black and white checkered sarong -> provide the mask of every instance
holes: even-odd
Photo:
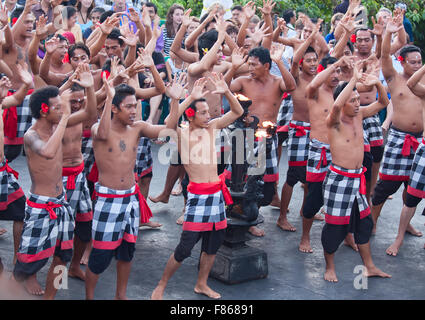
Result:
[[[382,129],[379,118],[378,114],[373,115],[373,116],[363,119],[363,128],[366,133],[367,139],[371,147],[380,146],[384,144]]]
[[[139,179],[146,175],[152,172],[153,159],[152,158],[151,144],[150,139],[145,137],[141,137],[139,141],[139,145],[138,145],[136,162],[135,166],[134,171],[137,175]]]
[[[412,195],[419,198],[425,198],[425,142],[423,137],[422,141],[417,149],[414,157],[409,179],[408,185],[407,192]]]
[[[289,126],[288,151],[288,166],[306,166],[308,159],[308,152],[310,141],[309,134],[310,136],[310,124],[306,122],[298,121],[291,120]]]

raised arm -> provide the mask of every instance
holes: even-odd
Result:
[[[122,13],[116,13],[106,19],[100,26],[99,28],[101,32],[100,31],[100,36],[98,37],[94,43],[89,46],[90,51],[91,59],[94,59],[101,50],[103,48],[105,41],[107,37],[112,31],[114,27],[118,26],[118,24],[120,19],[119,15]]]
[[[331,110],[326,120],[326,124],[328,128],[331,128],[339,125],[340,123],[340,117],[341,111],[343,107],[350,97],[356,84],[358,80],[358,78],[357,77],[353,77],[344,89],[339,95],[336,100],[335,100]]]
[[[138,12],[133,8],[129,8],[128,10],[129,14],[129,17],[132,22],[134,22],[139,32],[138,33],[138,39],[141,44],[144,44],[145,42],[145,29],[142,23]]]
[[[282,77],[283,82],[282,80],[280,83],[280,88],[282,92],[290,92],[296,89],[296,83],[294,78],[290,72],[286,68],[282,60],[284,49],[283,45],[279,44],[273,44],[272,48],[270,53],[272,61],[275,62],[278,67]]]
[[[237,43],[238,47],[243,47],[247,33],[248,26],[252,17],[253,17],[255,13],[256,7],[253,1],[249,1],[243,8],[243,11],[244,19],[238,33],[237,39]]]
[[[363,77],[359,80],[366,86],[374,86],[377,88],[378,96],[378,100],[368,106],[361,108],[362,114],[364,118],[372,116],[384,108],[389,104],[389,99],[386,92],[385,88],[376,76],[371,74],[363,74]]]
[[[381,54],[382,70],[384,77],[388,84],[392,81],[397,74],[397,72],[393,66],[393,62],[391,56],[391,38],[393,33],[398,32],[400,28],[403,28],[403,26],[398,26],[396,21],[393,17],[387,24],[386,31],[383,38],[382,49]]]
[[[108,139],[111,126],[111,117],[112,101],[115,94],[115,90],[112,85],[108,81],[104,73],[102,79],[105,87],[106,93],[106,98],[104,107],[99,123],[92,126],[92,133],[93,139],[103,140],[104,141]]]
[[[425,97],[425,85],[424,85],[420,82],[421,80],[425,74],[425,65],[424,65],[411,76],[407,82],[407,85],[412,92],[416,95],[422,98]]]
[[[24,100],[27,94],[29,88],[33,83],[32,75],[20,65],[17,65],[17,68],[18,74],[22,82],[22,84],[20,88],[12,95],[5,98],[4,97],[3,104],[3,108],[7,108],[20,105]]]
[[[184,14],[182,18],[182,22],[179,29],[176,34],[170,49],[171,53],[172,52],[185,62],[192,63],[196,62],[200,59],[198,53],[190,52],[182,48],[182,42],[186,33],[188,25],[190,24],[190,17],[191,9],[188,9]]]
[[[201,35],[207,24],[213,20],[217,11],[217,7],[213,8],[208,14],[207,18],[201,23],[198,26],[186,39],[185,42],[185,47],[188,48],[192,48],[194,45],[199,36],[200,35]]]
[[[233,50],[231,57],[232,61],[232,65],[226,73],[224,79],[226,82],[229,87],[231,85],[230,84],[236,72],[247,60],[248,56],[244,54],[244,49],[242,48],[237,48]]]
[[[271,14],[276,4],[277,3],[272,0],[263,0],[263,7],[259,8],[263,15],[264,24],[269,33],[267,36],[265,36],[262,42],[262,46],[270,50],[271,48],[272,40],[273,24]]]

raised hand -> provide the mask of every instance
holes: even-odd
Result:
[[[263,16],[265,15],[269,15],[273,12],[272,11],[276,4],[277,3],[272,0],[263,0],[263,5],[262,9],[260,6],[259,10],[262,12]]]
[[[195,100],[197,100],[203,98],[210,91],[206,90],[204,91],[206,84],[206,83],[208,79],[204,77],[199,79],[194,83],[190,96]]]
[[[8,23],[8,11],[5,5],[6,4],[2,4],[1,6],[0,4],[0,22],[2,25],[2,27],[5,27]]]
[[[360,23],[356,22],[353,17],[347,16],[340,21],[340,25],[350,34],[354,33],[355,29],[360,26]]]
[[[177,76],[177,74],[167,86],[166,89],[166,95],[172,99],[177,100],[181,99],[182,95],[183,95],[187,79],[187,75],[184,71]]]
[[[24,83],[29,86],[30,85],[33,83],[33,79],[32,74],[27,71],[22,65],[18,64],[17,67],[18,74],[23,83]]]
[[[57,7],[59,5],[64,1],[62,0],[50,0],[50,4],[52,7],[53,8]]]
[[[284,52],[284,46],[282,45],[283,44],[273,43],[271,48],[270,55],[272,60],[276,62],[281,60]]]
[[[119,26],[120,17],[118,16],[114,16],[115,14],[106,19],[102,24],[100,24],[101,31],[105,34],[107,34],[109,35],[115,27]]]
[[[361,76],[360,82],[366,86],[375,86],[379,81],[378,77],[372,74],[363,73],[362,78]]]
[[[250,19],[255,15],[256,7],[253,1],[249,1],[243,8],[243,12],[246,18],[246,19]]]
[[[238,68],[247,61],[248,56],[244,54],[244,50],[241,46],[240,48],[235,48],[232,53],[231,57],[232,65]]]
[[[224,78],[223,74],[218,74],[213,72],[209,78],[207,79],[215,86],[215,90],[210,93],[215,94],[223,94],[227,91],[229,90],[228,86]]]
[[[286,21],[282,18],[278,18],[277,23],[277,25],[281,32],[283,32],[285,35],[288,28],[286,25]]]
[[[129,8],[128,11],[130,20],[133,22],[138,23],[136,22],[140,21],[140,18],[138,12],[133,8]]]
[[[52,54],[57,48],[60,42],[58,37],[56,36],[55,36],[49,40],[45,42],[45,48],[47,53]]]
[[[380,36],[382,36],[384,30],[384,26],[380,23],[377,23],[373,15],[371,19],[372,19],[373,29],[370,31],[374,34],[379,37]]]
[[[24,9],[23,13],[29,13],[34,5],[38,4],[39,2],[39,0],[27,0],[25,3]]]
[[[263,24],[260,29],[259,24],[255,27],[255,31],[253,33],[248,29],[247,28],[247,33],[251,38],[254,43],[259,44],[263,39],[263,38],[271,35],[271,33],[266,33],[270,31],[270,27],[267,27],[267,29],[265,24]]]
[[[403,28],[403,24],[401,23],[400,25],[400,19],[397,17],[393,17],[393,18],[389,20],[386,27],[386,31],[390,33],[395,33],[399,31]]]
[[[120,27],[120,31],[121,35],[119,38],[123,40],[126,45],[134,47],[136,46],[139,38],[138,37],[140,30],[136,30],[138,31],[135,33],[133,31],[129,23],[125,24],[124,24]]]
[[[137,59],[141,62],[144,67],[149,68],[155,65],[154,64],[151,54],[150,54],[145,50],[142,48],[140,48],[139,53],[139,55]]]
[[[72,93],[71,89],[67,89],[60,94],[60,98],[62,103],[62,118],[66,119],[69,118],[69,117],[71,113],[70,101],[71,99]]]
[[[147,27],[151,28],[151,23],[152,25],[151,17],[150,19],[149,13],[146,6],[144,5],[143,4],[142,11],[142,22],[145,27]]]
[[[78,77],[72,80],[75,84],[76,83],[85,88],[89,88],[93,86],[94,84],[94,80],[92,75],[90,69],[89,65],[85,63],[86,64],[80,64],[79,66],[80,68],[78,73]]]
[[[106,78],[106,74],[104,73],[103,73],[102,78],[104,85],[107,98],[108,99],[111,101],[115,95],[115,90],[111,83],[110,84]]]
[[[43,15],[42,14],[36,22],[36,36],[39,38],[44,39],[47,35],[48,31],[47,22],[47,17],[46,17]]]
[[[182,25],[187,27],[191,23],[191,19],[190,14],[192,10],[190,7],[189,9],[185,11],[183,16],[182,17]]]
[[[6,97],[9,90],[12,86],[12,85],[8,77],[7,76],[3,76],[0,80],[0,101],[1,101]]]

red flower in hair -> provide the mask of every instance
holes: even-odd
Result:
[[[101,72],[101,78],[103,78],[103,74],[105,74],[107,80],[109,78],[110,74],[111,73],[107,70],[105,70]]]
[[[49,107],[47,104],[43,103],[41,105],[41,109],[44,113],[48,113]]]
[[[322,66],[324,65],[319,64],[317,68],[317,72],[319,73],[323,71],[324,70],[326,69]]]
[[[63,64],[68,63],[69,63],[69,57],[68,53],[65,53],[64,57],[62,61],[62,63],[65,63]]]
[[[397,60],[400,62],[404,61],[404,58],[402,56],[398,56]]]
[[[17,22],[18,18],[14,17],[12,20],[12,26]]]
[[[185,111],[186,116],[189,118],[189,117],[193,117],[195,114],[195,112],[193,108],[187,108]]]
[[[350,38],[350,40],[352,43],[356,43],[356,35],[354,34],[352,34]]]
[[[302,58],[299,62],[300,66],[303,62],[303,59]]]

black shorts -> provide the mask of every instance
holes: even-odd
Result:
[[[364,152],[363,166],[366,167],[367,171],[364,174],[365,177],[367,182],[371,181],[371,174],[373,161],[373,157],[371,153],[372,152]]]
[[[92,221],[76,221],[75,224],[74,234],[83,242],[86,243],[90,242],[92,235]]]
[[[423,199],[412,195],[408,192],[407,191],[405,199],[405,203],[404,203],[407,207],[412,208],[417,207],[417,206],[420,202]]]
[[[22,144],[16,145],[9,145],[5,144],[4,147],[4,154],[9,163],[11,162],[18,157],[21,153],[23,149],[23,145]]]
[[[357,200],[354,200],[353,206],[350,217],[350,222],[346,225],[335,225],[326,223],[322,229],[321,240],[323,248],[326,253],[331,254],[335,253],[340,245],[347,235],[349,233],[353,233],[354,237],[355,243],[360,245],[368,243],[372,232],[373,226],[373,222],[372,218],[370,214],[366,217],[360,220],[360,215],[357,203]]]
[[[25,213],[25,208],[26,198],[27,197],[23,196],[22,197],[8,204],[8,206],[6,210],[0,211],[0,220],[11,221],[24,221]]]
[[[185,259],[190,256],[192,250],[196,243],[202,238],[202,246],[201,251],[209,255],[215,255],[223,242],[225,237],[226,229],[222,229],[220,230],[216,230],[200,232],[190,231],[183,231],[181,235],[180,241],[176,248],[174,253],[174,257],[177,262],[181,262]]]
[[[303,209],[303,217],[307,219],[312,219],[324,204],[323,193],[323,182],[307,182],[308,190],[305,203]]]
[[[88,269],[95,274],[100,274],[104,272],[107,268],[111,262],[113,255],[118,260],[128,262],[132,261],[134,255],[135,249],[135,243],[130,243],[124,240],[115,250],[107,250],[92,248],[89,258],[88,265]]]
[[[281,146],[283,143],[284,142],[288,139],[289,135],[289,133],[287,132],[277,132],[278,138],[278,146]]]
[[[383,157],[384,153],[384,146],[382,145],[380,146],[371,146],[371,150],[370,152],[373,158],[373,162],[376,163],[380,163]]]
[[[405,188],[407,188],[407,185],[408,181],[399,181],[383,180],[379,179],[377,183],[373,192],[372,203],[374,206],[379,205],[385,202],[388,197],[396,192],[404,182]]]
[[[293,187],[297,182],[306,183],[306,166],[289,166],[287,173],[286,183],[290,186]]]

